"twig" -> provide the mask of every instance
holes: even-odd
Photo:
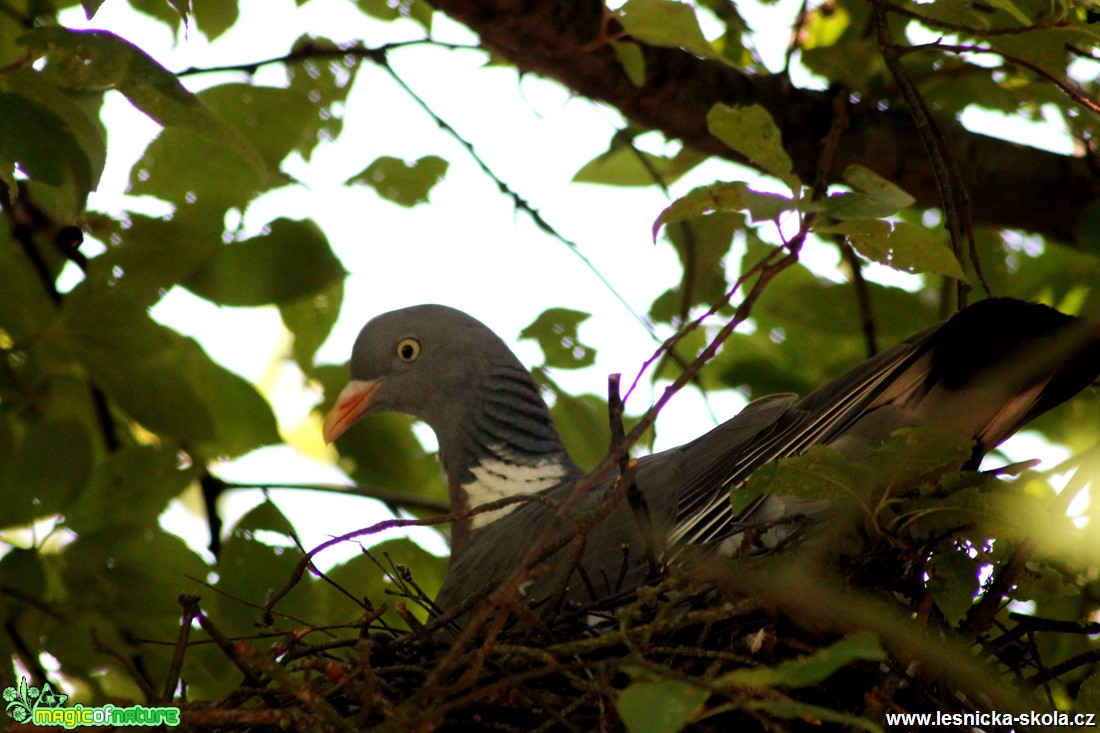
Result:
[[[220,485],[222,489],[230,490],[239,489],[265,490],[276,489],[291,489],[334,493],[359,496],[380,501],[392,508],[399,507],[429,511],[441,514],[448,511],[450,506],[445,502],[414,496],[391,490],[363,484],[347,485],[336,484],[248,483],[226,482],[222,481]]]
[[[1033,31],[1066,26],[1067,22],[1058,20],[1050,20],[1023,26],[1006,28],[985,29],[932,18],[900,5],[893,3],[888,4],[890,12],[913,19],[931,28],[936,28],[949,31],[963,33],[977,37],[989,37],[1025,34]]]
[[[941,130],[901,61],[902,51],[893,40],[888,17],[889,5],[883,0],[871,0],[872,15],[880,52],[888,69],[894,77],[913,118],[915,126],[929,156],[944,209],[946,226],[951,239],[952,249],[958,259],[963,260],[964,236],[969,246],[965,248],[970,254],[970,259],[980,280],[985,284],[981,271],[974,240],[969,198],[959,170]],[[969,285],[959,279],[956,283],[956,299],[959,307],[964,306]]]
[[[609,376],[608,383],[608,398],[611,439],[608,454],[619,455],[619,481],[624,483],[626,498],[644,542],[646,562],[648,566],[650,577],[656,577],[659,571],[658,557],[663,555],[663,548],[657,548],[652,519],[646,499],[638,487],[635,478],[637,465],[632,465],[628,451],[623,449],[625,438],[623,419],[624,408],[619,389],[621,375],[616,373]]]
[[[1095,113],[1100,114],[1100,105],[1092,101],[1084,91],[1071,82],[1060,78],[1047,71],[1040,66],[1019,56],[1002,50],[971,44],[947,44],[940,41],[931,43],[915,45],[898,52],[902,54],[906,54],[934,50],[944,51],[956,53],[993,54],[997,55],[1012,63],[1026,68],[1057,87],[1075,102]]]
[[[161,695],[157,702],[167,704],[173,699],[176,689],[179,684],[183,661],[188,645],[193,622],[200,611],[199,606],[199,596],[191,594],[182,594],[177,598],[183,610],[183,614],[176,643]]]
[[[851,280],[856,298],[857,310],[864,341],[866,358],[870,358],[878,353],[879,349],[877,334],[877,327],[870,299],[870,290],[862,272],[862,264],[851,245],[841,237],[838,237],[837,246],[851,274]]]
[[[971,639],[975,639],[990,628],[993,618],[1001,606],[1020,574],[1026,570],[1026,565],[1036,547],[1034,540],[1024,540],[1008,556],[983,594],[981,600],[971,607],[960,630]]]

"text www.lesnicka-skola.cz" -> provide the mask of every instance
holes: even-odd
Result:
[[[1089,728],[1098,726],[1097,713],[1042,712],[1016,713],[982,712],[950,713],[938,711],[934,713],[886,713],[884,721],[887,727],[896,726],[908,727],[915,726],[963,726],[972,727],[1003,726],[1036,727],[1056,726]]]

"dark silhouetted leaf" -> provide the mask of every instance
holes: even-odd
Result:
[[[221,246],[184,285],[195,294],[222,305],[239,306],[256,306],[274,303],[282,304],[319,294],[339,283],[347,273],[332,252],[324,233],[312,222],[277,219],[269,225],[267,232],[245,241]]]

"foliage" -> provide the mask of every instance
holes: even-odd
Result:
[[[803,6],[786,60],[792,77],[831,92],[804,91],[766,67],[740,8],[727,1],[632,0],[593,19],[497,18],[505,28],[579,46],[527,58],[530,43],[500,44],[463,1],[335,2],[374,19],[389,45],[347,45],[305,36],[279,60],[250,59],[196,93],[131,37],[65,28],[58,15],[78,3],[16,0],[0,4],[0,515],[2,620],[0,687],[14,686],[21,672],[44,684],[56,665],[76,700],[170,700],[183,679],[189,700],[226,698],[240,683],[277,688],[284,705],[328,695],[308,711],[314,725],[336,729],[353,713],[364,723],[431,727],[491,711],[554,710],[566,697],[599,724],[666,732],[750,720],[793,729],[801,721],[829,721],[874,730],[893,709],[987,709],[999,699],[1021,708],[1093,712],[1100,693],[1095,624],[1100,603],[1100,501],[1071,520],[1068,507],[1096,486],[1100,404],[1093,389],[1035,424],[1074,456],[1058,468],[1006,477],[942,470],[969,449],[937,435],[899,434],[868,464],[853,466],[825,448],[760,471],[733,501],[767,492],[849,500],[886,554],[847,575],[866,582],[821,586],[812,604],[775,579],[808,589],[808,576],[746,572],[738,585],[670,585],[606,613],[609,632],[543,648],[521,633],[510,647],[473,643],[464,658],[422,630],[443,563],[406,540],[391,540],[321,575],[309,570],[291,518],[264,502],[222,536],[212,518],[214,559],[157,525],[170,500],[201,491],[214,516],[222,462],[283,441],[268,394],[212,359],[197,341],[157,321],[150,311],[174,288],[226,307],[276,308],[293,340],[287,354],[330,408],[347,371],[314,362],[344,303],[344,268],[320,224],[279,215],[253,235],[239,223],[252,204],[296,182],[286,162],[344,134],[343,109],[364,68],[379,68],[400,81],[389,56],[429,50],[440,10],[472,24],[483,46],[439,48],[571,82],[577,63],[601,83],[573,90],[616,106],[625,116],[605,152],[577,171],[575,185],[660,189],[671,201],[651,222],[654,239],[675,250],[682,277],[638,316],[661,342],[708,310],[726,319],[742,304],[750,318],[700,370],[692,365],[714,334],[698,328],[668,346],[648,375],[656,381],[690,376],[699,389],[805,393],[876,350],[929,325],[973,291],[1045,301],[1067,312],[1100,315],[1096,188],[1070,176],[1047,184],[1047,169],[1091,171],[1082,158],[994,143],[956,124],[964,110],[993,110],[1022,121],[1052,117],[1078,149],[1091,152],[1098,128],[1095,15],[1088,3],[844,0]],[[565,290],[525,332],[546,354],[539,375],[565,440],[586,468],[598,463],[610,441],[604,398],[563,390],[559,371],[589,366],[595,357]],[[437,502],[445,493],[437,468],[403,418],[386,417],[357,426],[338,446],[340,465],[355,482]],[[99,119],[105,97],[118,93],[163,128],[130,172],[129,193],[161,201],[172,214],[89,209],[114,135]],[[427,206],[453,163],[437,154],[409,160],[396,148],[346,180],[399,207]],[[217,39],[239,20],[236,2],[130,0],[173,32]],[[722,95],[748,92],[684,122],[662,86],[671,59],[680,66],[679,85],[721,78]],[[466,143],[485,177],[551,234],[567,242]],[[371,693],[372,655],[382,672],[387,710],[333,706]],[[510,670],[546,684],[509,699],[488,671]],[[716,602],[711,617],[667,617],[668,606]],[[827,275],[800,255],[837,252],[843,265]],[[915,694],[909,661],[938,680],[925,698]],[[262,83],[250,74],[260,66],[282,69],[282,83]],[[903,641],[913,616],[920,623],[927,650]],[[783,115],[813,108],[833,113],[790,125]],[[1010,172],[1034,178],[1034,188],[998,184]],[[434,123],[463,141],[429,105],[414,97]],[[715,631],[717,651],[683,638]],[[968,159],[973,150],[1003,150],[1002,161]],[[847,683],[881,698],[835,696]],[[412,693],[426,680],[437,701]],[[876,572],[909,572],[886,583]],[[91,18],[103,2],[79,4]],[[1060,493],[1050,479],[1072,474]],[[951,653],[964,671],[949,676]]]

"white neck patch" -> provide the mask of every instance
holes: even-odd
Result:
[[[532,465],[518,465],[487,457],[469,469],[476,479],[461,486],[468,496],[469,508],[473,509],[492,501],[506,497],[536,493],[556,485],[567,472],[566,467],[558,461],[548,460]],[[478,529],[512,512],[522,504],[518,502],[500,509],[471,516],[472,529]]]

